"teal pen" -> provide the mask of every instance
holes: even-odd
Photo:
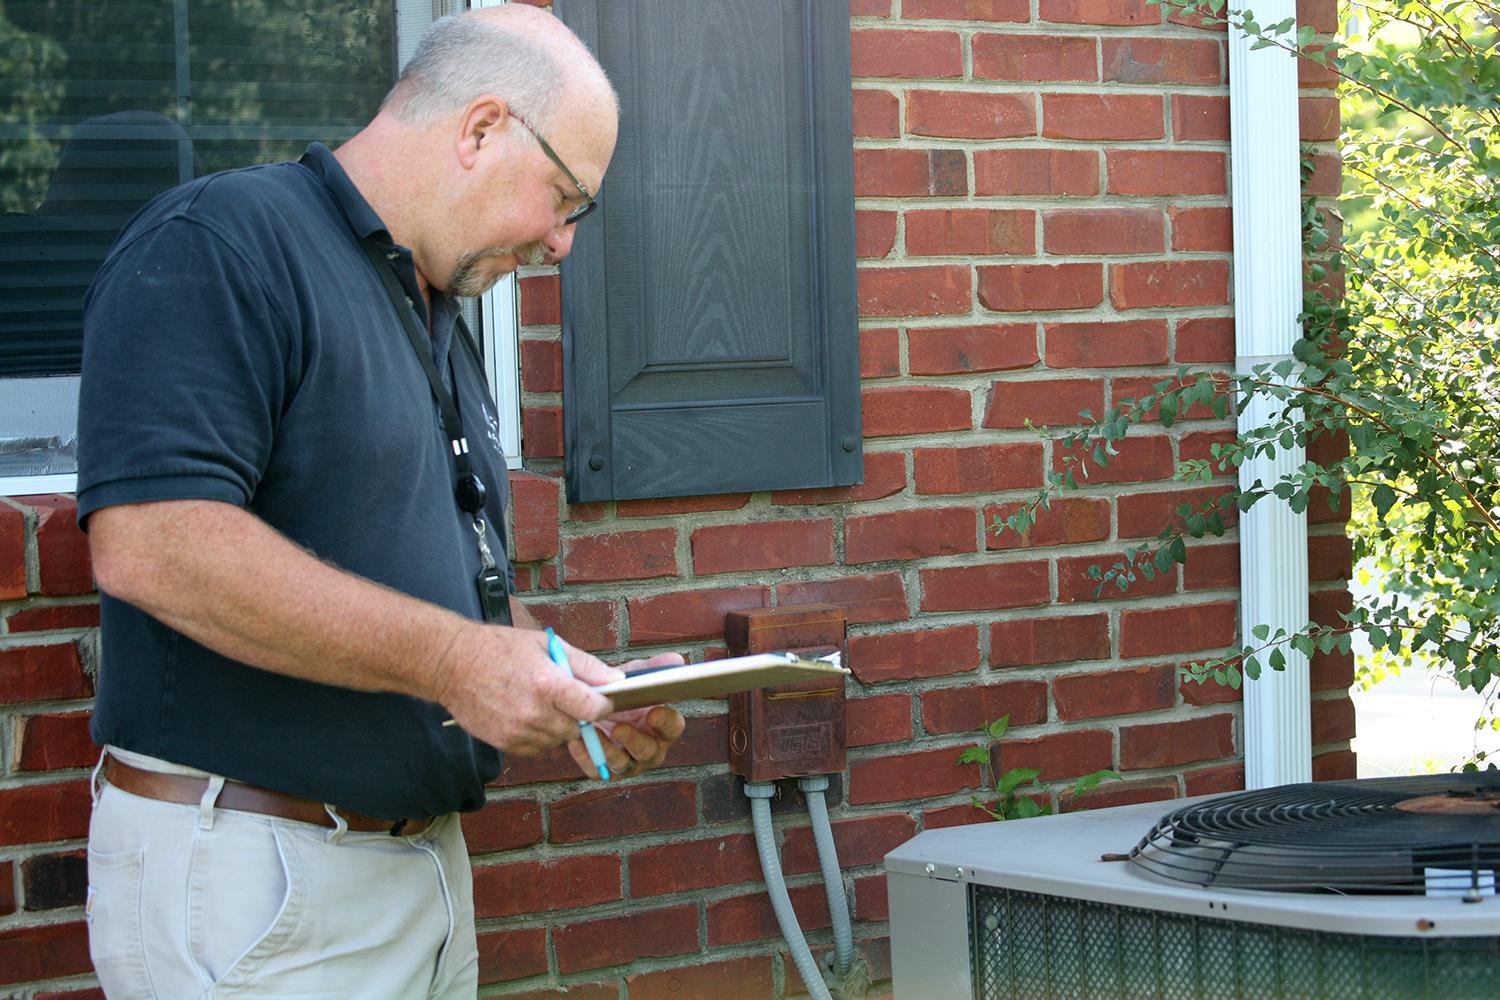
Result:
[[[605,781],[610,780],[610,774],[596,729],[590,721],[580,720],[579,725],[582,738],[591,760],[598,771],[601,779]],[[551,627],[545,629],[549,657],[571,677],[574,676],[564,646]]]

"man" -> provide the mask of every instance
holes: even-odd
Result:
[[[79,495],[101,591],[104,649],[93,735],[107,749],[89,840],[91,951],[108,996],[472,997],[478,981],[470,877],[457,811],[480,807],[503,753],[532,754],[566,742],[584,774],[594,775],[577,723],[608,717],[610,702],[590,688],[621,673],[569,646],[572,679],[548,659],[545,637],[504,585],[505,461],[488,442],[485,377],[455,322],[454,294],[476,294],[524,262],[559,261],[570,249],[574,224],[597,193],[615,143],[618,107],[602,68],[552,15],[517,4],[437,22],[372,123],[335,153],[315,144],[301,160],[205,177],[156,199],[123,233],[91,290],[86,310]],[[607,718],[605,749],[609,770],[627,775],[658,765],[684,726],[679,713],[660,707]]]

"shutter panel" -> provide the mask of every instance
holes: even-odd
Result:
[[[622,108],[620,137],[595,215],[577,227],[573,252],[562,266],[567,478],[569,500],[586,501],[844,485],[861,481],[857,310],[855,293],[849,20],[847,4],[817,0],[705,4],[697,0],[556,0],[556,11],[596,53],[619,92]]]

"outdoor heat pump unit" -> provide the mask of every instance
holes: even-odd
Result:
[[[1500,997],[1500,898],[1494,894],[1500,861],[1500,772],[1305,784],[1186,800],[1165,816],[1163,802],[923,832],[886,856],[895,1000],[1120,1000],[1124,998],[1242,998],[1246,1000],[1463,1000]]]

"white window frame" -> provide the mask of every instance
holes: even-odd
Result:
[[[479,298],[478,307],[487,381],[494,396],[507,468],[522,468],[518,342],[519,335],[517,279],[512,273]],[[397,0],[398,53],[402,66],[414,50],[418,38],[432,19],[437,5],[428,0]],[[39,475],[0,475],[0,496],[21,496],[77,492],[77,472]],[[69,409],[76,424],[78,378],[77,374],[56,376],[0,378],[0,391],[12,396],[23,388],[42,393],[60,392],[71,395],[72,407],[50,417],[66,422]],[[507,0],[470,0],[469,6],[479,8],[495,6]],[[451,0],[445,7],[459,5]]]

